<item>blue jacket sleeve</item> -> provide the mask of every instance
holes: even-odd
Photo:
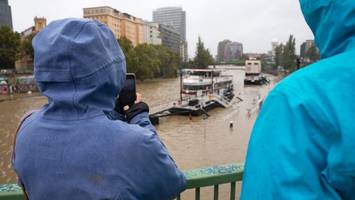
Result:
[[[312,101],[289,89],[277,89],[271,92],[264,104],[261,112],[254,127],[249,144],[244,173],[241,200],[269,200],[274,199],[278,200],[283,199],[293,200],[306,199],[340,199],[339,195],[330,185],[325,178],[324,173],[327,163],[327,149],[330,143],[328,131],[329,125],[319,112],[321,112]]]
[[[141,127],[149,130],[149,131],[156,132],[156,130],[154,126],[152,124],[149,118],[149,114],[148,112],[144,112],[142,113],[141,113],[136,116],[131,120],[130,121],[129,123],[131,124],[135,124],[141,126]]]
[[[139,126],[146,130],[142,134],[144,139],[141,143],[140,151],[141,156],[146,162],[141,164],[143,168],[142,173],[145,173],[140,177],[144,177],[148,175],[148,179],[141,182],[142,183],[139,187],[143,191],[151,191],[148,193],[142,193],[143,195],[139,197],[139,199],[156,200],[154,199],[168,200],[176,198],[176,196],[186,189],[186,179],[183,173],[179,170],[174,161],[169,154],[165,146],[160,139],[156,132],[155,127],[151,123],[149,119],[149,115],[147,112],[143,112],[134,117],[130,122],[130,124],[134,124]]]
[[[160,140],[158,136],[155,132],[145,131],[142,135],[142,140],[139,144],[136,149],[139,156],[136,164],[139,165],[139,170],[135,171],[134,177],[139,177],[140,180],[136,182],[134,187],[137,192],[136,195],[136,199],[153,200],[170,200],[176,198],[178,194],[184,191],[186,187],[186,179],[183,173],[179,170],[174,161],[170,156],[167,150]],[[125,196],[121,198],[126,199]]]

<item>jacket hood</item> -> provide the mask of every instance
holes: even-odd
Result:
[[[124,56],[112,32],[104,25],[96,21],[85,19],[65,19],[53,22],[40,32],[36,36],[33,41],[34,55],[34,72],[37,83],[41,92],[48,97],[48,102],[43,111],[48,118],[67,120],[82,119],[101,114],[105,111],[109,111],[113,110],[116,97],[121,89],[124,83],[126,75],[126,65]]]
[[[333,56],[351,49],[355,49],[355,0],[300,0],[301,7],[306,20],[308,24],[312,30],[315,36],[315,40],[318,47],[319,47],[322,58],[325,58]]]

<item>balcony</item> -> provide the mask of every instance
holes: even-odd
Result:
[[[213,200],[219,200],[219,186],[223,184],[230,184],[230,200],[235,200],[236,196],[236,183],[242,181],[243,171],[244,169],[242,165],[234,164],[230,164],[228,165],[207,167],[205,168],[196,169],[184,172],[184,173],[187,178],[187,190],[195,190],[195,200],[200,200],[201,196],[201,188],[208,187],[213,188]],[[0,185],[0,200],[24,200],[23,194],[20,187],[16,184],[10,184],[6,185]],[[177,200],[179,200],[182,198],[178,195]]]

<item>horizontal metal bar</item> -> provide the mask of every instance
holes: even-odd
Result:
[[[191,170],[184,173],[187,179],[187,189],[191,189],[199,187],[213,186],[219,184],[223,184],[235,182],[242,181],[243,172],[244,168],[242,165],[234,164],[229,164],[231,165],[216,166],[210,167]]]
[[[3,200],[24,200],[24,196],[22,192],[23,191],[19,191],[15,192],[0,192],[0,199]]]

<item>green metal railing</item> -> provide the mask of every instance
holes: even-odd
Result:
[[[242,181],[243,171],[243,166],[236,164],[231,164],[227,165],[219,166],[215,166],[204,168],[196,169],[189,171],[184,172],[187,179],[187,189],[195,189],[195,200],[200,200],[201,188],[206,187],[213,187],[213,194],[214,200],[218,200],[219,196],[219,186],[223,184],[230,184],[230,199],[235,200],[236,194],[236,182]],[[16,184],[10,184],[6,185],[0,185],[0,200],[23,200],[24,198],[23,194],[20,187]],[[177,200],[181,199],[180,194],[177,199]]]
[[[0,185],[0,200],[24,200],[24,197],[21,188],[16,184],[9,184],[7,185]]]
[[[230,199],[235,200],[236,194],[236,183],[242,180],[244,166],[235,164],[229,164],[231,165],[216,166],[198,169],[193,170],[185,172],[185,175],[187,179],[187,189],[195,189],[195,200],[200,200],[201,188],[206,187],[213,187],[214,195],[213,193],[214,200],[219,200],[219,185],[224,184],[230,184]],[[177,200],[181,199],[179,195]]]

